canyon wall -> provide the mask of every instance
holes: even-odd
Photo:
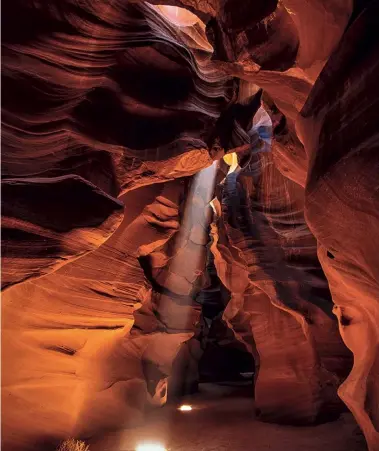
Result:
[[[164,404],[170,383],[183,390],[183,371],[175,369],[176,356],[181,355],[195,383],[202,350],[191,345],[205,314],[197,299],[207,285],[209,251],[225,293],[220,320],[254,357],[257,368],[255,394],[257,413],[263,421],[310,424],[335,418],[343,408],[336,391],[360,424],[371,451],[379,450],[378,373],[379,368],[378,305],[379,167],[377,130],[379,35],[375,21],[379,14],[377,1],[282,0],[278,2],[161,0],[152,3],[183,7],[192,12],[170,17],[170,9],[141,2],[26,2],[16,0],[3,5],[2,203],[3,207],[2,315],[3,337],[3,449],[22,450],[53,446],[68,435],[87,438],[105,431],[140,424],[146,407]],[[262,104],[272,121],[271,146],[265,146],[254,127],[254,117]],[[239,162],[232,172],[220,158],[236,150]]]

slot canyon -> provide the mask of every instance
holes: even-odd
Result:
[[[9,0],[2,3],[2,351],[2,389],[1,442],[3,451],[285,451],[379,451],[379,0],[150,0]]]

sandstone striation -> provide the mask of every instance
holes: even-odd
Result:
[[[290,424],[314,424],[335,419],[347,405],[363,431],[370,451],[379,451],[379,327],[378,286],[379,276],[378,117],[379,11],[377,0],[300,1],[182,0],[89,2],[66,0],[45,3],[16,0],[3,5],[2,56],[2,288],[3,364],[2,368],[3,449],[15,451],[53,449],[60,440],[73,436],[84,440],[142,424],[146,411],[196,390],[203,377],[221,380],[236,373],[220,364],[229,349],[237,368],[254,364],[255,410],[262,421]]]

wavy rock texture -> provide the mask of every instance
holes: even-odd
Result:
[[[31,278],[34,278],[55,270],[69,261],[97,248],[116,230],[122,219],[122,204],[79,176],[70,175],[55,178],[3,179],[2,184],[2,244],[3,250],[2,259],[2,289]]]
[[[144,280],[144,273],[138,262],[139,249],[145,246],[152,248],[169,239],[178,228],[177,210],[157,223],[154,212],[165,197],[164,185],[160,185],[164,190],[151,186],[134,191],[122,199],[129,205],[129,210],[119,228],[106,243],[97,250],[54,273],[39,279],[10,288],[3,296],[3,356],[5,365],[3,369],[3,430],[7,432],[3,437],[5,449],[34,449],[40,449],[40,440],[52,440],[74,434],[88,436],[96,430],[112,427],[123,418],[127,426],[141,418],[141,412],[148,399],[141,360],[149,344],[146,340],[127,340],[133,321],[133,312],[139,306],[138,295]],[[23,421],[26,426],[19,432],[19,421]],[[93,420],[82,422],[82,417]],[[145,208],[140,203],[148,204]]]
[[[121,1],[110,4],[52,4],[42,10],[36,5],[16,3],[5,7],[6,22],[3,39],[3,84],[7,86],[3,100],[3,172],[8,177],[53,176],[69,173],[80,175],[113,196],[139,186],[193,174],[212,162],[208,143],[213,125],[220,111],[228,105],[235,95],[236,85],[229,77],[221,76],[211,67],[198,65],[171,25],[149,5],[134,6]],[[28,26],[20,27],[20,34],[8,25],[21,16],[28,17]]]
[[[227,176],[219,196],[221,213],[220,218],[213,226],[214,234],[213,250],[218,271],[224,284],[231,292],[231,299],[223,315],[243,341],[246,334],[251,330],[258,355],[259,367],[255,391],[256,405],[262,419],[279,422],[303,423],[319,421],[325,415],[333,415],[333,409],[341,409],[336,398],[336,388],[346,376],[349,366],[349,353],[344,350],[332,312],[332,305],[327,284],[316,257],[316,243],[304,220],[303,208],[304,196],[303,189],[283,176],[274,165],[271,153],[258,152],[245,170]]]
[[[3,297],[3,447],[10,450],[41,449],[71,435],[84,438],[141,422],[147,405],[161,405],[167,399],[167,379],[179,394],[193,389],[198,380],[202,338],[212,301],[207,249],[211,250],[224,297],[218,308],[216,340],[238,338],[254,357],[256,365],[256,405],[263,420],[306,424],[333,418],[341,410],[336,391],[354,414],[364,432],[371,451],[379,450],[378,377],[378,206],[377,187],[378,35],[375,20],[379,13],[377,1],[229,1],[158,0],[152,3],[61,1],[45,3],[16,0],[3,5],[2,53],[3,57],[3,287],[8,288]],[[262,102],[272,121],[272,147],[259,141],[253,118]],[[238,170],[229,173],[221,161],[217,175],[211,162],[236,149],[240,152]],[[213,222],[208,204],[212,197],[214,177],[217,183]],[[182,6],[192,12],[176,14],[166,5]],[[188,178],[206,167],[208,176]]]
[[[372,2],[348,28],[338,48],[329,60],[321,74],[301,114],[301,129],[311,160],[306,199],[306,216],[311,229],[318,241],[318,255],[328,279],[335,306],[334,310],[339,320],[341,336],[354,355],[354,366],[348,378],[339,389],[339,394],[352,411],[363,430],[371,449],[379,450],[378,384],[378,324],[379,318],[378,294],[379,266],[378,253],[373,250],[378,248],[379,207],[378,184],[379,165],[378,154],[379,137],[376,125],[378,106],[378,89],[376,81],[378,77],[379,38],[374,18],[379,12],[378,3]]]
[[[11,288],[3,297],[4,342],[3,415],[4,446],[10,449],[41,448],[40,440],[53,441],[74,433],[84,437],[119,425],[122,417],[127,426],[140,418],[149,396],[142,361],[158,361],[167,371],[178,343],[189,337],[188,328],[171,336],[176,339],[157,348],[161,331],[156,329],[155,336],[127,339],[135,310],[146,296],[140,292],[145,276],[137,258],[151,255],[155,266],[164,252],[159,250],[178,230],[181,183],[159,187],[140,189],[126,199],[125,219],[116,232],[103,246],[99,246],[115,229],[120,219],[122,203],[115,199],[127,191],[189,175],[210,164],[220,148],[207,147],[218,115],[234,98],[237,85],[230,77],[217,74],[204,59],[197,64],[194,57],[181,41],[186,39],[198,48],[205,35],[201,28],[190,36],[183,30],[182,36],[151,6],[120,3],[91,5],[58,2],[44,6],[34,3],[15,2],[4,7],[3,62],[3,174],[7,177],[3,191],[5,220],[4,282],[6,286],[54,271],[46,277]],[[97,247],[96,251],[57,272],[57,267]],[[22,432],[18,432],[20,421],[26,425]],[[12,24],[19,20],[18,33]]]

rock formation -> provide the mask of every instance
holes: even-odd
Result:
[[[146,410],[195,389],[202,370],[213,357],[207,339],[251,353],[255,363],[255,406],[262,421],[309,425],[337,417],[346,404],[365,434],[370,451],[379,451],[379,256],[378,127],[379,3],[374,0],[332,0],[213,1],[177,0],[90,2],[60,0],[46,3],[16,0],[3,5],[2,206],[3,424],[4,450],[40,450],[68,437],[86,438],[141,423]]]

